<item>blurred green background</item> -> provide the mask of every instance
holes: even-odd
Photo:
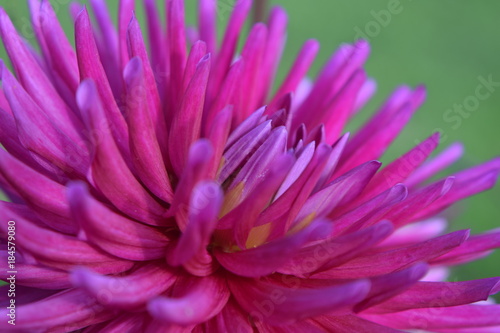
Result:
[[[480,163],[500,154],[500,87],[496,87],[489,97],[473,107],[468,118],[461,117],[461,125],[453,129],[454,122],[447,121],[443,118],[446,111],[474,96],[480,76],[500,83],[500,38],[500,2],[496,0],[485,0],[478,2],[463,0],[423,0],[419,1],[403,0],[367,0],[363,1],[317,0],[307,2],[302,0],[275,0],[270,3],[285,7],[289,15],[288,42],[279,73],[280,79],[286,73],[302,43],[309,38],[317,38],[321,43],[321,50],[310,75],[315,75],[322,65],[340,43],[352,42],[364,33],[372,45],[372,55],[367,64],[367,73],[378,81],[378,91],[374,98],[348,128],[354,129],[369,116],[390,92],[399,84],[426,84],[428,91],[428,100],[383,159],[387,161],[403,153],[438,129],[443,133],[444,139],[438,151],[455,141],[463,142],[466,149],[465,157],[451,169],[458,170]],[[447,214],[453,216],[451,229],[471,228],[476,233],[500,226],[500,185],[496,188],[459,203]],[[485,259],[455,269],[452,279],[468,279],[500,275],[500,252]],[[23,35],[29,40],[33,41],[26,4],[23,0],[8,1],[0,0],[1,4],[9,14]],[[72,41],[72,22],[68,10],[69,0],[51,0]],[[188,22],[194,23],[196,1],[186,1]],[[219,0],[219,8],[226,9],[234,4],[235,0]],[[118,0],[107,1],[115,14]],[[218,20],[221,28],[227,19],[227,14],[222,14]],[[0,58],[6,58],[4,50],[0,48]],[[142,18],[142,9],[139,5],[138,16]],[[160,0],[162,10],[164,1]]]

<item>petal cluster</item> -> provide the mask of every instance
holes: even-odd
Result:
[[[147,24],[141,27],[134,14],[134,0],[119,1],[118,27],[114,26],[104,0],[90,0],[90,8],[73,5],[74,47],[63,31],[48,0],[29,0],[32,24],[41,52],[35,51],[16,30],[6,13],[0,9],[0,34],[12,66],[0,65],[0,186],[10,200],[0,202],[1,263],[7,262],[8,221],[16,221],[16,326],[7,323],[7,286],[1,287],[0,331],[30,332],[255,332],[397,332],[405,329],[435,332],[494,332],[500,329],[500,306],[487,299],[500,290],[500,277],[446,283],[448,268],[481,258],[500,246],[500,230],[470,236],[469,229],[446,233],[446,221],[439,213],[457,201],[493,187],[500,171],[499,158],[435,181],[432,177],[459,159],[463,148],[457,143],[430,159],[439,142],[437,132],[385,167],[378,161],[425,99],[425,87],[400,86],[354,135],[344,134],[344,126],[368,101],[377,87],[363,67],[371,49],[365,40],[340,46],[313,81],[305,77],[320,47],[314,39],[305,42],[283,82],[276,83],[274,78],[285,43],[287,18],[283,9],[274,7],[265,23],[256,23],[244,39],[242,31],[252,1],[236,0],[221,42],[217,37],[217,10],[224,10],[216,0],[199,0],[197,27],[185,26],[183,0],[167,0],[165,28],[153,0],[143,0]],[[0,270],[0,278],[8,279],[7,269]]]

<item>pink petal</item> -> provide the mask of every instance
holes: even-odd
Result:
[[[186,53],[186,48],[184,8],[184,1],[178,0],[172,0],[167,3],[167,24],[170,70],[170,80],[168,88],[167,102],[172,110],[177,108],[178,103],[181,103],[182,89],[182,80],[187,58]]]
[[[91,177],[92,182],[117,208],[131,217],[152,225],[164,225],[165,221],[162,217],[166,210],[156,201],[151,196],[137,180],[131,172],[121,155],[110,132],[110,126],[106,119],[101,101],[97,92],[96,87],[89,78],[80,85],[77,95],[77,101],[83,113],[88,115],[91,128],[96,133],[100,134],[97,138],[98,142],[94,142],[95,150],[94,158],[92,162]]]
[[[128,135],[128,131],[126,122],[117,105],[102,63],[99,60],[99,54],[95,42],[88,12],[84,9],[79,15],[75,23],[75,41],[81,81],[85,79],[91,79],[95,82],[97,91],[101,99],[106,102],[103,106],[105,116],[113,125],[110,129],[118,147],[126,160],[129,160]]]
[[[317,288],[288,288],[278,284],[263,280],[240,279],[228,279],[231,291],[236,300],[244,310],[248,312],[254,319],[259,319],[267,323],[277,325],[281,325],[295,322],[302,319],[322,315],[328,313],[340,313],[347,312],[355,304],[363,299],[367,294],[371,284],[366,280],[360,280],[350,283],[337,286]]]
[[[85,290],[91,297],[96,299],[100,303],[108,307],[126,309],[133,309],[145,304],[152,298],[157,296],[170,288],[174,283],[176,279],[176,275],[170,270],[154,264],[150,264],[141,267],[134,271],[122,277],[106,276],[95,273],[86,268],[77,268],[72,271],[71,276],[71,280],[74,286]]]
[[[464,149],[462,143],[454,143],[448,147],[443,151],[433,158],[425,163],[420,167],[412,174],[408,178],[405,182],[409,186],[414,186],[422,182],[436,174],[440,171],[446,168],[452,164],[456,161],[462,156]]]
[[[201,0],[198,4],[198,11],[199,33],[200,39],[206,43],[208,52],[215,55],[217,46],[217,19],[216,15],[217,7],[217,0]]]
[[[11,186],[36,213],[43,214],[47,213],[61,217],[58,219],[48,219],[44,221],[50,226],[65,233],[76,233],[76,226],[71,220],[70,216],[69,206],[65,198],[65,187],[30,168],[15,159],[2,149],[0,149],[0,174],[2,174]],[[43,191],[44,195],[40,196],[40,191]]]
[[[181,231],[185,230],[187,223],[187,215],[192,192],[197,183],[208,178],[213,157],[213,149],[209,141],[205,139],[200,139],[191,146],[185,169],[183,171],[176,189],[173,202],[168,215],[175,215],[177,223]]]
[[[7,221],[11,219],[20,222],[16,224],[16,238],[17,244],[22,244],[22,249],[37,258],[39,262],[50,267],[67,270],[76,265],[85,265],[103,273],[116,273],[128,270],[134,263],[119,259],[106,253],[79,239],[46,229],[40,227],[20,216],[16,215],[11,211],[6,212],[2,211],[1,219]],[[2,223],[0,227],[3,233],[7,234],[7,223]],[[33,234],[39,235],[36,238],[32,237]]]
[[[380,325],[373,322],[364,319],[354,315],[346,315],[342,316],[322,316],[313,320],[321,325],[326,330],[338,333],[350,333],[354,332],[361,333],[401,333],[401,331],[393,329],[389,327]]]
[[[168,133],[165,116],[162,111],[161,106],[161,102],[157,82],[155,78],[156,73],[151,66],[139,24],[134,15],[128,27],[128,38],[131,56],[141,58],[144,75],[145,87],[145,94],[147,97],[148,107],[155,129],[157,139],[163,155],[164,159],[168,158]]]
[[[304,77],[307,73],[317,54],[319,49],[319,44],[317,40],[309,40],[305,42],[300,51],[286,78],[285,78],[283,82],[276,93],[274,98],[270,104],[273,104],[280,98],[284,95],[290,92],[294,92],[297,88],[300,82]]]
[[[171,163],[175,173],[179,176],[186,164],[190,146],[200,137],[202,116],[205,94],[210,68],[210,55],[206,55],[198,64],[195,73],[183,97],[182,102],[180,107],[174,115],[169,136],[169,149]],[[176,3],[176,0],[171,3]]]
[[[169,262],[173,267],[187,263],[191,259],[199,252],[206,248],[210,241],[213,232],[218,221],[218,216],[223,200],[223,193],[218,184],[212,181],[205,181],[197,184],[193,189],[193,193],[190,201],[188,223],[180,238],[178,244],[171,255]]]
[[[381,221],[373,226],[344,236],[326,239],[304,247],[298,251],[291,261],[277,270],[281,273],[299,276],[306,276],[316,271],[322,271],[332,267],[337,266],[356,257],[372,248],[378,243],[392,233],[394,229],[391,223],[387,221]]]
[[[72,215],[85,233],[86,238],[91,242],[107,252],[118,257],[131,260],[147,260],[160,259],[164,256],[169,239],[161,231],[129,219],[114,212],[104,205],[90,196],[84,184],[80,183],[70,183],[68,186],[68,200],[71,207]]]
[[[36,302],[20,306],[16,308],[16,329],[32,332],[37,331],[51,329],[55,331],[72,331],[110,319],[114,316],[114,313],[97,304],[95,300],[91,298],[86,298],[84,292],[77,290],[69,289]],[[11,330],[12,326],[5,320],[0,323],[0,330],[5,331]],[[2,307],[0,314],[5,318],[9,310]]]
[[[395,272],[370,279],[371,283],[371,289],[365,300],[357,305],[354,310],[357,312],[361,312],[387,300],[392,300],[393,296],[397,296],[416,283],[427,273],[429,266],[423,263],[420,263],[405,269]]]
[[[201,278],[187,277],[178,280],[174,287],[171,297],[167,298],[162,296],[152,299],[148,305],[148,311],[153,317],[162,322],[186,326],[201,323],[208,320],[218,314],[226,304],[229,298],[230,293],[223,278],[213,275]]]
[[[13,112],[16,121],[19,137],[19,139],[25,148],[32,152],[31,156],[37,160],[39,164],[53,164],[52,168],[56,165],[59,174],[82,178],[89,166],[89,152],[83,140],[74,141],[63,132],[45,111],[43,111],[19,84],[9,71],[1,64],[2,69],[2,81],[4,90]],[[48,171],[53,171],[49,167]]]
[[[76,141],[81,139],[80,134],[82,125],[74,111],[67,106],[36,61],[33,56],[19,36],[8,16],[3,9],[0,12],[0,33],[4,42],[4,46],[11,60],[17,76],[23,87],[36,104],[43,109],[51,121],[64,133],[71,139]]]
[[[353,278],[368,277],[391,273],[395,271],[409,266],[420,261],[429,261],[459,246],[468,238],[469,231],[466,230],[462,231],[458,231],[407,247],[360,256],[344,264],[316,274],[313,277],[322,278],[353,279]]]
[[[398,312],[412,309],[421,308],[449,307],[468,304],[484,300],[486,300],[489,296],[500,292],[500,278],[493,278],[456,282],[419,282],[407,290],[384,302],[369,310],[370,313],[377,313]]]
[[[480,332],[481,327],[500,325],[500,318],[498,314],[500,310],[500,305],[464,305],[452,307],[442,308],[429,311],[429,309],[415,309],[394,313],[382,315],[372,315],[364,314],[363,317],[388,326],[401,329],[417,329],[432,330],[452,328],[476,328],[475,332]]]
[[[324,221],[315,221],[303,230],[291,235],[265,244],[257,247],[236,252],[224,252],[219,250],[214,253],[221,265],[230,271],[240,276],[251,277],[258,277],[267,275],[273,273],[281,267],[294,256],[297,251],[307,242],[314,241],[321,235],[327,235],[330,224]]]
[[[496,229],[479,235],[473,235],[465,242],[455,249],[444,255],[437,258],[432,261],[433,264],[439,264],[454,265],[472,261],[489,254],[492,249],[500,248],[500,230]]]
[[[154,108],[154,103],[151,95],[146,92],[144,88],[146,81],[144,67],[140,58],[134,57],[125,68],[124,73],[124,78],[127,88],[126,106],[127,110],[127,121],[129,126],[130,136],[130,149],[132,156],[132,161],[140,179],[148,189],[165,202],[172,203],[173,191],[166,169],[161,151],[154,128],[154,121],[151,117],[149,109]]]

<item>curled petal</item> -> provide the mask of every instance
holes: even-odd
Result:
[[[299,320],[329,313],[339,313],[348,312],[352,306],[362,300],[368,293],[371,284],[366,280],[360,280],[350,283],[336,286],[317,288],[301,288],[297,278],[283,276],[282,281],[296,288],[288,288],[282,285],[265,281],[261,281],[246,279],[229,279],[229,286],[237,302],[256,320],[276,325],[281,325],[295,322]]]
[[[150,260],[162,258],[164,256],[169,239],[160,231],[150,226],[145,225],[129,219],[114,212],[103,204],[93,198],[88,192],[84,184],[80,183],[70,183],[68,186],[68,199],[73,216],[85,233],[85,237],[91,242],[95,244],[105,251],[118,257],[131,260]]]
[[[172,297],[167,298],[162,296],[152,299],[148,304],[148,310],[151,315],[158,320],[165,323],[186,326],[201,323],[210,319],[219,313],[226,304],[229,298],[230,294],[225,282],[223,278],[214,275],[201,278],[185,277],[178,281],[174,286]]]
[[[144,304],[150,299],[162,293],[170,288],[175,283],[176,275],[170,270],[155,264],[148,264],[122,277],[104,276],[93,272],[85,268],[77,268],[72,271],[71,276],[71,280],[74,286],[84,289],[88,294],[102,304],[108,306],[128,309],[132,309]]]

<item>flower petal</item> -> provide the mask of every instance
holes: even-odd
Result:
[[[160,259],[164,256],[169,239],[161,231],[129,219],[114,212],[103,204],[91,197],[83,183],[69,183],[67,194],[72,213],[72,215],[85,233],[85,237],[92,243],[109,253],[121,258],[138,261]]]
[[[95,84],[89,79],[84,81],[79,87],[77,95],[77,102],[83,113],[88,115],[91,128],[94,132],[98,134],[97,139],[100,142],[95,142],[95,152],[91,170],[91,182],[119,209],[131,217],[152,225],[165,225],[165,219],[161,217],[166,211],[144,188],[137,180],[132,173],[118,150],[110,130],[113,126],[108,123],[104,114],[102,103],[97,92]]]
[[[316,274],[312,277],[321,278],[326,278],[349,279],[364,277],[371,277],[390,273],[409,266],[420,261],[428,261],[448,252],[457,247],[465,241],[469,235],[469,231],[468,230],[458,231],[423,242],[411,246],[360,256],[344,264]]]
[[[148,311],[153,317],[162,322],[186,326],[201,323],[208,320],[218,314],[226,304],[229,298],[230,293],[223,278],[213,275],[201,278],[189,277],[180,278],[174,286],[172,296],[168,298],[162,296],[152,299],[148,305]]]
[[[303,230],[291,235],[265,244],[258,247],[231,253],[227,253],[219,250],[215,250],[214,254],[222,266],[239,276],[252,277],[259,277],[273,273],[286,263],[306,242],[317,240],[320,236],[324,236],[328,234],[331,227],[329,223],[325,221],[314,221]]]
[[[180,107],[175,113],[172,120],[171,129],[169,135],[169,147],[170,161],[175,172],[179,177],[186,164],[190,146],[200,137],[202,116],[205,94],[210,68],[210,55],[206,55],[198,64],[195,72],[183,97]],[[176,4],[177,0],[171,1]]]
[[[371,313],[378,313],[397,312],[419,308],[449,307],[463,305],[485,300],[491,295],[500,292],[500,277],[477,280],[454,282],[419,282],[407,290],[384,302],[367,311]]]
[[[347,312],[355,304],[362,300],[367,294],[371,285],[368,280],[360,280],[347,284],[329,287],[315,288],[288,288],[279,284],[270,282],[270,281],[235,278],[228,280],[229,286],[236,300],[244,310],[248,312],[252,318],[271,324],[280,325],[297,322],[295,321],[328,313],[340,313]]]
[[[145,91],[146,79],[144,67],[140,58],[133,57],[124,69],[124,78],[127,88],[126,106],[127,110],[127,118],[130,134],[130,149],[132,156],[132,161],[137,172],[138,176],[151,192],[164,201],[170,203],[172,202],[173,192],[164,162],[164,160],[155,131],[154,121],[151,117],[150,110],[155,108],[155,103],[151,94]]]
[[[148,264],[122,277],[106,276],[95,273],[86,268],[75,268],[71,274],[71,280],[74,286],[85,290],[91,297],[96,299],[100,303],[108,307],[127,309],[133,309],[145,304],[152,298],[155,297],[169,289],[174,283],[176,279],[175,273],[171,270],[156,264]]]

